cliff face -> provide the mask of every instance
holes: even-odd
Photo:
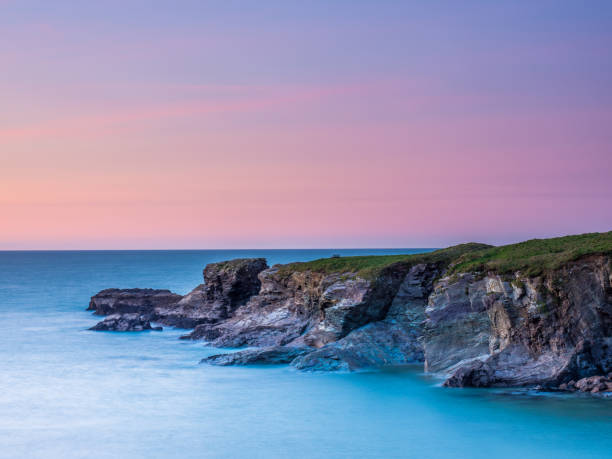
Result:
[[[204,283],[199,286],[173,304],[161,305],[155,309],[155,319],[159,322],[181,328],[194,328],[201,324],[213,324],[231,317],[237,309],[247,303],[250,298],[258,293],[261,287],[261,283],[258,277],[259,273],[268,267],[265,259],[260,258],[252,259],[238,259],[217,263],[212,263],[206,266],[203,272]]]
[[[433,279],[438,275],[440,268],[437,264],[420,264],[407,268],[393,267],[381,273],[380,283],[387,286],[385,295],[379,300],[378,304],[385,304],[383,319],[375,320],[362,327],[357,327],[339,339],[311,352],[303,354],[292,361],[292,365],[301,370],[352,370],[390,365],[398,365],[423,361],[423,349],[420,340],[427,298],[432,289]]]
[[[440,372],[449,376],[445,384],[449,386],[515,386],[541,384],[554,385],[612,371],[612,299],[610,261],[608,256],[593,256],[569,263],[561,268],[536,277],[524,277],[518,272],[507,276],[488,275],[480,279],[469,273],[442,279],[436,283],[427,308],[424,329],[425,367],[429,372]]]
[[[213,324],[202,324],[186,337],[194,339],[202,338],[214,346],[225,347],[254,346],[266,348],[210,357],[206,362],[217,364],[279,363],[283,361],[303,370],[349,370],[403,364],[423,361],[423,349],[420,341],[427,299],[433,288],[433,281],[443,269],[443,262],[417,264],[397,263],[381,270],[371,279],[364,279],[353,273],[298,271],[289,272],[276,266],[260,273],[261,291],[229,319]]]
[[[319,348],[343,338],[359,327],[385,318],[400,285],[407,272],[407,268],[389,270],[372,281],[360,278],[350,273],[283,272],[277,266],[260,272],[261,290],[231,317],[218,323],[199,325],[187,338],[204,339],[216,346],[224,347],[255,346],[283,346]]]
[[[471,244],[406,258],[397,262],[393,257],[373,270],[363,270],[363,259],[325,260],[310,263],[268,267],[263,259],[245,259],[208,265],[204,271],[205,282],[183,297],[167,291],[106,289],[93,297],[90,308],[98,314],[116,314],[97,329],[135,330],[147,329],[149,320],[193,330],[183,339],[201,339],[216,347],[257,347],[238,352],[208,357],[204,362],[220,365],[263,363],[288,363],[301,370],[351,370],[423,362],[426,371],[445,378],[447,386],[513,386],[540,385],[605,390],[609,380],[603,377],[612,371],[612,316],[611,257],[607,254],[577,256],[571,261],[563,260],[552,268],[528,275],[525,263],[515,270],[476,269],[479,258],[490,259],[491,249]]]
[[[348,370],[423,361],[423,351],[420,338],[427,298],[433,287],[433,280],[441,273],[444,263],[438,261],[418,264],[398,263],[382,269],[373,278],[365,279],[352,272],[337,272],[289,271],[280,266],[269,268],[258,258],[208,265],[204,272],[205,282],[183,297],[165,291],[145,290],[106,290],[92,297],[91,305],[122,304],[121,308],[104,306],[98,309],[99,314],[138,313],[143,315],[130,320],[151,320],[165,324],[194,329],[183,339],[201,339],[215,347],[232,347],[253,346],[263,348],[210,358],[209,363],[236,364],[274,362],[290,362],[297,368],[308,370]],[[93,329],[113,330],[113,324],[123,323],[114,316]],[[140,329],[116,325],[115,331]]]

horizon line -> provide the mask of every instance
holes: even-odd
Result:
[[[148,251],[264,251],[305,250],[303,251],[312,250],[402,250],[406,249],[411,250],[437,250],[444,247],[348,247],[344,248],[334,247],[317,247],[313,248],[213,248],[200,248],[178,249],[165,248],[149,249],[146,248],[142,249],[66,249],[0,249],[0,252],[89,252],[102,252],[125,251],[139,252]]]

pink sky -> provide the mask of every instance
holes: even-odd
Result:
[[[465,25],[444,11],[404,23],[395,16],[411,13],[384,3],[373,20],[361,5],[351,17],[332,11],[326,16],[299,17],[280,9],[273,21],[250,12],[208,11],[200,25],[194,11],[174,16],[135,14],[123,23],[111,20],[117,12],[110,1],[107,11],[90,16],[83,10],[78,22],[61,9],[52,13],[41,7],[38,15],[9,2],[0,4],[0,51],[3,58],[0,79],[0,249],[358,247],[433,247],[474,240],[492,243],[612,229],[612,96],[609,29],[600,26],[596,15],[539,24],[521,10],[498,18],[530,30],[533,36],[521,39],[514,30],[481,29],[488,38],[473,36],[470,28],[484,25],[478,10]],[[446,36],[425,25],[436,21],[446,24]],[[560,26],[572,35],[555,33]]]

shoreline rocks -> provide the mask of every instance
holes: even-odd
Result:
[[[150,289],[117,289],[113,288],[104,290],[93,296],[87,309],[94,311],[94,315],[107,315],[119,313],[129,313],[152,314],[156,307],[172,305],[176,304],[183,297],[168,290]]]
[[[371,277],[363,278],[353,272],[313,271],[278,266],[268,267],[264,258],[241,259],[207,265],[203,272],[204,282],[183,296],[164,290],[140,289],[107,289],[93,296],[88,309],[99,315],[111,314],[92,330],[148,330],[152,321],[190,330],[182,339],[201,340],[213,347],[255,347],[234,353],[210,356],[201,362],[216,365],[286,364],[303,371],[349,371],[422,362],[427,373],[444,379],[446,387],[541,387],[597,393],[609,390],[612,367],[612,264],[608,256],[596,255],[569,262],[556,270],[530,277],[518,272],[507,274],[468,272],[448,275],[449,260],[432,257],[429,261],[420,263],[398,262],[382,268]]]
[[[612,392],[612,372],[606,376],[600,375],[583,378],[577,381],[572,380],[567,383],[564,383],[559,386],[559,390],[573,392],[577,391],[584,392],[589,392],[595,394],[597,393]]]
[[[284,346],[276,346],[274,347],[268,347],[214,355],[208,357],[201,360],[200,363],[204,363],[221,366],[236,365],[251,365],[274,364],[286,364],[290,363],[297,357],[310,351],[306,348]]]
[[[212,324],[228,318],[252,296],[259,292],[260,286],[258,274],[268,266],[264,258],[240,259],[206,265],[203,274],[205,283],[198,286],[184,297],[168,290],[142,289],[105,289],[92,297],[88,310],[93,310],[95,315],[124,314],[138,313],[149,315],[153,321],[180,328],[192,329],[201,324]]]
[[[150,317],[141,315],[137,313],[128,313],[126,314],[113,314],[106,317],[105,319],[89,329],[95,331],[108,331],[131,332],[151,330],[158,331],[162,330],[161,326],[152,327],[150,321]]]

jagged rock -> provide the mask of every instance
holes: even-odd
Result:
[[[209,264],[205,267],[203,274],[205,282],[186,295],[176,304],[155,309],[157,320],[165,324],[183,328],[194,328],[201,324],[213,324],[231,317],[237,309],[244,305],[251,297],[259,292],[261,285],[258,274],[268,267],[265,258],[249,258]]]
[[[235,365],[266,364],[285,364],[289,363],[297,357],[309,351],[307,348],[284,346],[271,347],[247,350],[210,356],[202,360],[200,363],[205,363],[222,366]]]
[[[128,313],[126,314],[113,314],[106,317],[105,319],[89,329],[89,330],[100,331],[117,331],[126,332],[150,330],[162,331],[162,327],[152,327],[151,325],[149,316],[144,316],[137,313]]]
[[[176,304],[183,297],[168,290],[144,289],[106,289],[98,293],[92,297],[89,306],[87,310],[93,310],[95,315],[106,315],[120,313],[128,313],[153,314],[155,307],[165,307]]]
[[[382,321],[366,325],[353,331],[344,338],[296,358],[291,364],[297,369],[311,371],[352,371],[363,369],[422,362],[423,358],[422,350],[416,340],[406,332],[406,328]]]
[[[277,266],[258,273],[261,288],[258,294],[252,297],[246,304],[235,311],[232,317],[218,323],[198,325],[191,334],[182,337],[189,339],[203,339],[216,347],[266,346],[278,346],[286,344],[302,335],[306,330],[314,325],[319,319],[318,299],[326,281],[325,276],[317,273],[294,273],[289,276],[279,274]]]
[[[94,314],[103,315],[121,313],[132,313],[149,314],[155,321],[180,328],[193,328],[204,323],[216,323],[229,317],[252,296],[259,292],[260,284],[257,275],[268,266],[262,257],[252,259],[239,259],[207,265],[204,271],[205,284],[201,284],[185,296],[181,296],[166,290],[140,289],[108,289],[100,292],[92,297],[88,310],[94,310]]]
[[[427,308],[423,339],[427,371],[448,375],[448,385],[486,384],[493,386],[557,385],[571,380],[608,372],[612,369],[612,304],[610,300],[610,265],[608,257],[594,256],[575,262],[569,263],[559,270],[532,278],[524,277],[519,273],[507,278],[491,274],[479,278],[470,273],[442,279],[436,283]],[[475,358],[485,363],[487,371],[480,378],[483,367],[473,363]]]
[[[190,334],[183,337],[189,339],[203,339],[216,347],[264,346],[280,346],[292,343],[296,345],[318,348],[342,338],[365,324],[385,318],[401,286],[412,266],[401,264],[382,271],[373,282],[358,277],[351,273],[325,273],[295,271],[288,274],[279,270],[278,266],[260,272],[261,289],[258,295],[254,296],[229,319],[211,324],[201,324]],[[423,315],[424,304],[418,308]]]
[[[333,370],[350,371],[394,365],[401,365],[423,361],[423,349],[419,340],[427,299],[432,288],[432,282],[438,271],[435,265],[420,264],[411,268],[398,289],[384,320],[371,323],[352,331],[348,335],[317,350],[296,358],[291,364],[298,369],[312,371],[329,371]]]
[[[206,323],[208,321],[215,320],[215,317],[207,307],[205,292],[205,284],[200,284],[176,303],[168,306],[155,308],[155,312],[157,320],[167,325],[179,328],[191,329],[202,323]]]

